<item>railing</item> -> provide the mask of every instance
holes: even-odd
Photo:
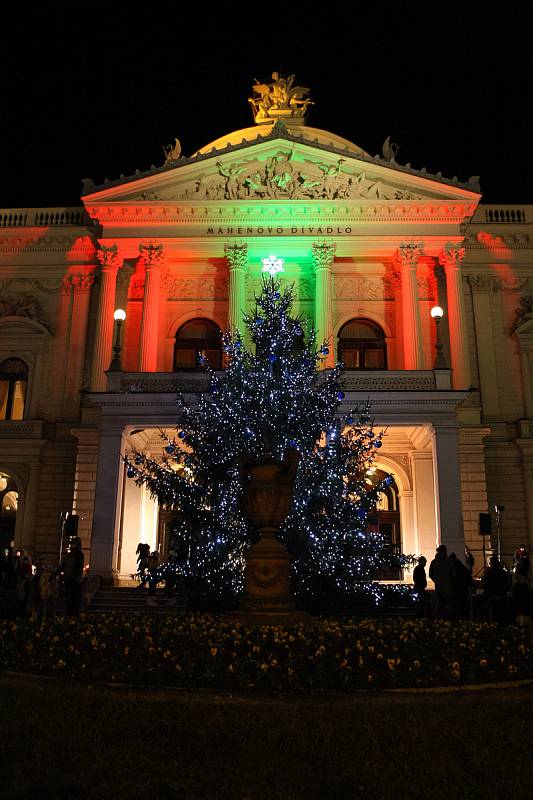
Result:
[[[399,370],[395,371],[369,371],[345,372],[342,379],[343,388],[347,391],[367,392],[386,391],[428,391],[445,390],[450,389],[450,370],[440,370],[436,372],[430,370],[408,371]],[[198,393],[206,391],[208,384],[207,376],[202,372],[186,371],[178,373],[167,372],[149,373],[108,372],[107,392],[132,394],[151,393],[176,393],[181,392]]]
[[[75,226],[89,226],[93,224],[83,207],[52,207],[50,208],[8,209],[0,209],[0,227],[4,228],[15,227],[52,227]]]
[[[481,206],[485,213],[485,222],[491,224],[522,224],[526,223],[526,212],[524,208],[510,207],[506,206],[502,207],[492,206]]]

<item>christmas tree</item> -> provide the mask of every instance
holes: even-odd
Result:
[[[223,349],[227,363],[222,373],[213,371],[202,354],[198,357],[206,372],[208,386],[196,405],[179,398],[179,426],[173,436],[163,430],[164,454],[161,460],[152,459],[137,451],[128,463],[128,477],[146,485],[162,506],[175,510],[169,561],[159,569],[161,576],[170,570],[186,579],[196,599],[204,598],[204,606],[224,608],[235,604],[242,590],[246,551],[258,537],[242,513],[238,464],[241,457],[281,459],[288,448],[298,448],[299,464],[295,485],[293,509],[278,533],[292,555],[292,584],[300,607],[324,610],[347,608],[361,590],[366,589],[382,568],[399,562],[383,537],[367,529],[379,495],[393,479],[389,476],[374,485],[368,477],[377,450],[382,446],[383,430],[375,435],[369,407],[341,411],[344,399],[341,365],[326,371],[320,365],[329,352],[327,343],[317,344],[315,331],[300,318],[292,316],[293,290],[271,277],[264,280],[253,314],[243,315],[250,347],[237,330],[223,335]]]

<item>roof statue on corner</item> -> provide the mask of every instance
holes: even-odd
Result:
[[[303,124],[308,107],[312,102],[310,98],[306,97],[310,90],[306,87],[293,85],[295,76],[291,75],[284,79],[278,72],[273,72],[271,83],[260,83],[256,78],[252,90],[257,97],[248,98],[254,113],[254,119],[257,124],[263,124],[270,120],[274,121],[282,119]]]

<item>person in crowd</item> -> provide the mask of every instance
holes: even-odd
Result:
[[[512,593],[513,611],[517,625],[529,625],[531,617],[531,597],[526,579],[524,575],[517,573],[515,577]]]
[[[18,560],[16,569],[17,579],[16,589],[19,608],[19,612],[23,617],[27,612],[32,576],[32,569],[29,557],[21,554]]]
[[[472,576],[469,570],[457,557],[455,553],[451,553],[449,559],[454,574],[452,608],[452,619],[465,619],[467,615],[467,603],[469,596],[472,583]]]
[[[528,553],[524,545],[520,545],[515,552],[513,562],[513,571],[515,575],[523,575],[525,578],[527,583],[529,579],[530,569],[530,562]]]
[[[35,566],[35,571],[30,580],[29,587],[29,591],[27,611],[32,616],[37,616],[40,610],[41,597],[40,596],[40,581],[44,567],[44,563],[41,559],[37,559]]]
[[[155,596],[156,592],[156,588],[158,583],[157,571],[159,564],[159,555],[158,551],[154,551],[150,553],[148,564],[148,571],[149,575],[148,579],[149,585],[149,590],[148,594],[151,596]]]
[[[425,617],[425,601],[427,582],[425,567],[427,563],[427,559],[423,556],[420,556],[416,567],[414,568],[413,575],[414,590],[416,594],[416,613],[418,617]]]
[[[453,567],[448,558],[447,549],[445,545],[441,544],[437,548],[435,556],[430,565],[429,572],[429,576],[433,581],[435,585],[435,592],[437,599],[437,613],[440,618],[445,619],[449,619],[451,615],[453,596],[454,576],[455,578]]]
[[[74,616],[79,615],[82,593],[82,581],[84,569],[84,557],[81,547],[81,541],[79,537],[73,537],[66,555],[49,580],[51,581],[62,572],[65,590],[66,614]]]
[[[51,566],[45,562],[39,583],[40,605],[39,612],[39,616],[43,618],[54,616],[57,596],[57,581],[53,574]]]
[[[136,552],[137,556],[138,573],[140,581],[138,589],[144,589],[148,577],[147,572],[150,554],[150,547],[148,543],[143,543],[139,542]]]
[[[473,575],[473,571],[475,562],[475,558],[467,545],[465,545],[464,548],[465,560],[464,558],[466,568],[467,568],[471,576]]]
[[[482,587],[488,597],[490,602],[492,618],[501,625],[508,621],[509,613],[509,599],[508,594],[510,590],[511,584],[510,576],[496,556],[492,555],[489,561],[489,566],[485,571],[482,581]]]

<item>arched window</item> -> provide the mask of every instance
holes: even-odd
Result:
[[[190,370],[199,368],[198,353],[203,353],[208,360],[210,366],[214,369],[222,369],[222,350],[221,331],[215,323],[206,319],[193,319],[183,325],[177,332],[174,354],[174,370],[186,369]]]
[[[401,530],[399,504],[399,491],[396,483],[393,479],[389,486],[385,487],[378,494],[376,506],[368,518],[368,526],[369,532],[379,532],[385,539],[396,554],[401,553]],[[367,471],[365,482],[370,486],[375,485],[385,479],[386,473],[377,467],[372,467]],[[381,580],[401,580],[401,571],[391,567],[382,568],[379,576]]]
[[[343,362],[346,369],[357,369],[362,370],[387,369],[386,346],[384,332],[377,324],[366,319],[353,319],[346,323],[339,332],[338,345],[338,360]]]
[[[28,373],[28,368],[23,360],[16,358],[11,358],[0,364],[0,420],[19,420],[23,419],[27,385]]]

